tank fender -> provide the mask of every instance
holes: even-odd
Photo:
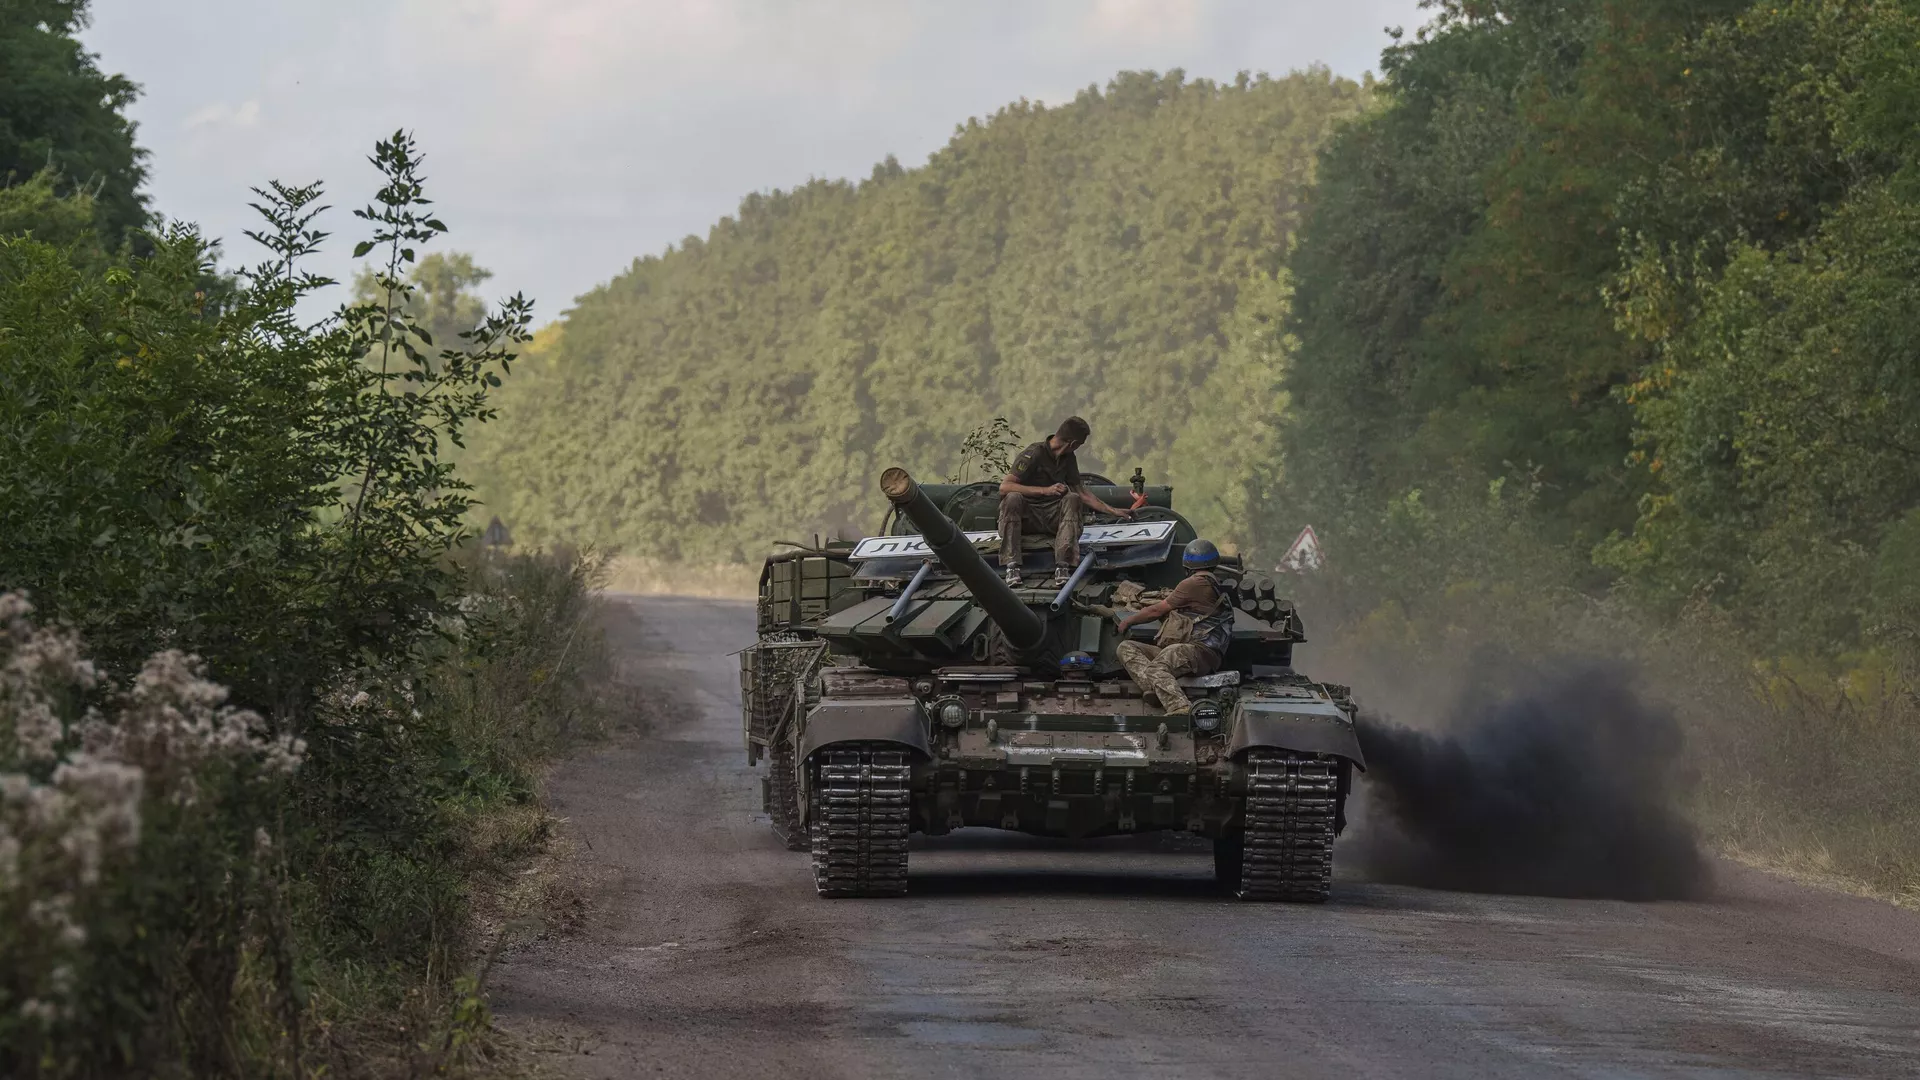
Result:
[[[1365,763],[1352,718],[1336,704],[1322,700],[1253,699],[1242,699],[1235,708],[1229,740],[1229,755],[1236,755],[1251,748],[1261,747],[1334,756],[1350,761],[1364,771]]]
[[[900,744],[928,757],[932,756],[928,736],[928,721],[919,703],[914,698],[904,697],[862,698],[824,701],[807,713],[799,747],[801,761],[824,747],[837,743],[859,741],[878,741]]]

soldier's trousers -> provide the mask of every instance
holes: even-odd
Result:
[[[1056,567],[1069,569],[1078,563],[1078,541],[1081,530],[1083,504],[1073,492],[1056,497],[1038,498],[1014,492],[1000,495],[998,522],[1001,567],[1019,566],[1022,530],[1053,533]]]
[[[1117,655],[1134,682],[1154,696],[1163,709],[1173,714],[1190,711],[1191,705],[1176,681],[1182,675],[1208,675],[1219,668],[1220,656],[1211,649],[1196,644],[1181,644],[1159,647],[1129,640],[1118,644]]]

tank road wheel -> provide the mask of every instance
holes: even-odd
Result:
[[[794,768],[794,749],[790,740],[782,739],[771,749],[769,771],[767,779],[767,809],[774,830],[788,851],[804,851],[810,849],[810,838],[801,823],[800,807]]]
[[[905,895],[907,878],[911,767],[908,753],[889,744],[852,743],[831,746],[818,753],[811,798],[810,831],[813,870],[818,894],[824,897],[883,897]]]
[[[1337,792],[1337,762],[1302,757],[1285,751],[1255,749],[1247,753],[1248,787],[1243,814],[1244,829],[1215,841],[1215,866],[1217,879],[1242,900],[1324,903],[1330,892]]]

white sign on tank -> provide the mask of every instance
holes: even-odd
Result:
[[[1164,541],[1171,535],[1175,523],[1171,521],[1149,521],[1145,522],[1124,522],[1089,526],[1083,529],[1079,542],[1082,549],[1103,548]],[[926,558],[931,554],[923,538],[917,535],[867,537],[861,540],[849,558],[856,561],[887,558]],[[965,532],[968,543],[976,547],[998,541],[997,531]]]

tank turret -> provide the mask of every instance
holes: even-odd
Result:
[[[1047,636],[1046,621],[1005,584],[954,523],[936,507],[905,470],[894,466],[883,473],[879,483],[885,497],[918,528],[929,552],[967,587],[973,598],[1000,629],[1009,647],[1021,653],[1031,653],[1043,647]]]

